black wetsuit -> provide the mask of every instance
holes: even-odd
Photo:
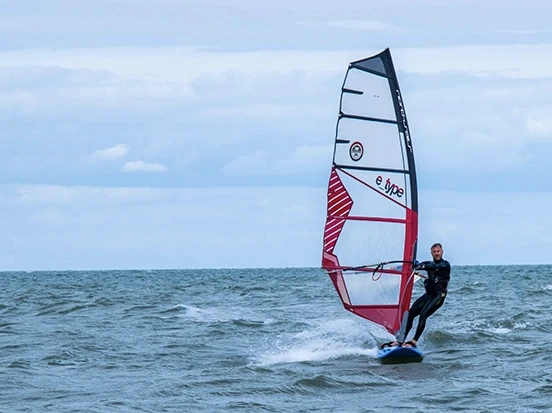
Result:
[[[429,277],[424,280],[425,294],[418,298],[413,304],[410,309],[406,327],[405,338],[412,327],[413,323],[415,317],[420,316],[415,335],[413,339],[418,341],[425,328],[427,318],[443,305],[447,292],[448,282],[450,278],[451,267],[448,261],[442,259],[438,261],[425,261],[420,263],[417,269],[427,271]]]

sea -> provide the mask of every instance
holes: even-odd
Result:
[[[552,410],[552,266],[453,266],[448,296],[442,308],[429,318],[419,346],[426,356],[421,363],[386,365],[377,360],[377,342],[393,338],[381,328],[345,310],[327,275],[319,268],[13,272],[0,272],[0,412],[412,412],[539,412]],[[422,294],[423,284],[416,283],[413,296]]]

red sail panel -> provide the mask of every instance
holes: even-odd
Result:
[[[344,226],[345,220],[342,218],[346,218],[351,210],[353,202],[342,182],[335,170],[332,167],[328,187],[328,191],[327,218],[324,233],[324,251],[332,253],[340,232]]]

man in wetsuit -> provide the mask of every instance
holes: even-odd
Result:
[[[414,302],[410,309],[409,313],[404,337],[406,338],[412,327],[414,319],[419,316],[418,325],[413,339],[403,344],[406,346],[411,346],[415,347],[419,339],[425,328],[427,318],[443,305],[447,294],[447,290],[451,269],[450,263],[442,258],[443,254],[443,250],[440,242],[431,246],[431,253],[433,261],[414,262],[415,269],[427,271],[428,276],[424,281],[425,293]]]

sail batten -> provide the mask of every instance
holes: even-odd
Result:
[[[377,118],[370,117],[358,115],[354,115],[345,113],[341,113],[339,117],[345,118],[361,120],[378,122],[385,123],[394,124],[398,124],[398,121],[389,119]]]
[[[413,282],[411,262],[415,259],[418,227],[418,211],[417,188],[413,149],[404,105],[389,48],[377,55],[349,63],[342,86],[334,146],[334,152],[328,185],[326,222],[324,232],[322,267],[327,270],[335,288],[346,309],[383,327],[393,334],[397,334],[404,313],[410,305]],[[377,266],[377,263],[393,261],[400,264]]]
[[[389,168],[383,168],[360,166],[335,164],[335,167],[343,170],[348,169],[366,170],[371,171],[387,172],[403,174],[410,174],[410,171],[406,170],[395,169]]]

